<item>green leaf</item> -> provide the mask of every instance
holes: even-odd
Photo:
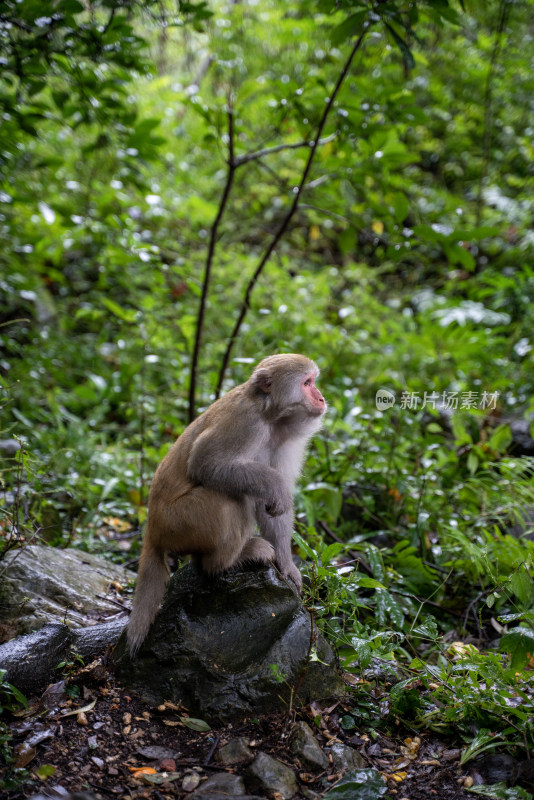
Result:
[[[293,534],[293,538],[301,549],[302,549],[308,558],[317,563],[318,557],[317,552],[312,549],[309,545],[298,532],[294,531]]]
[[[327,566],[334,557],[344,550],[348,546],[341,543],[336,542],[324,548],[321,552],[320,556],[322,565]]]
[[[488,441],[488,446],[499,453],[505,453],[512,442],[512,434],[508,425],[499,425],[494,431]]]
[[[357,726],[356,721],[353,716],[349,715],[345,715],[340,719],[340,724],[343,730],[347,731],[348,730],[354,730]]]
[[[347,773],[342,778],[331,790],[327,791],[323,797],[333,800],[374,800],[385,795],[387,791],[387,787],[380,773],[374,769],[370,768]]]
[[[331,36],[331,40],[334,45],[338,45],[353,37],[358,36],[363,32],[365,23],[368,19],[368,10],[364,8],[352,14],[340,24],[332,30]]]
[[[121,307],[120,305],[110,298],[105,296],[101,298],[103,303],[109,311],[119,318],[126,322],[135,322],[138,313],[134,310],[127,310]]]
[[[41,780],[45,780],[49,777],[53,776],[56,770],[55,766],[48,764],[44,764],[37,768],[35,771],[37,775]]]
[[[209,724],[203,720],[195,718],[181,716],[180,721],[189,729],[201,732],[206,732],[212,730]]]
[[[410,208],[410,204],[407,198],[403,192],[399,192],[394,195],[393,202],[395,218],[399,224],[403,223],[407,216],[409,212]]]
[[[475,260],[469,250],[460,245],[444,245],[445,252],[451,264],[460,264],[465,269],[470,272],[474,270],[476,266]]]
[[[471,475],[475,474],[478,468],[480,462],[478,457],[475,451],[471,450],[468,455],[467,460],[467,468]]]
[[[508,652],[511,656],[511,668],[515,671],[521,671],[534,653],[534,629],[519,627],[502,636],[499,645],[500,652]]]
[[[6,702],[6,695],[11,697],[19,704],[26,708],[28,707],[28,700],[21,691],[9,682],[3,682],[3,676],[7,673],[3,669],[3,675],[0,676],[0,690],[3,696],[3,702],[5,706],[13,704]]]
[[[415,66],[415,61],[412,53],[410,49],[404,40],[395,30],[389,23],[385,22],[385,27],[390,33],[401,52],[404,60],[409,69],[413,69]]]
[[[525,612],[520,612],[500,615],[497,617],[498,621],[504,623],[502,624],[507,624],[511,622],[521,621],[525,621],[534,622],[534,611],[523,611]]]
[[[383,584],[376,580],[372,578],[363,576],[357,578],[357,585],[362,588],[379,589],[384,589],[386,588]]]
[[[339,516],[343,501],[342,489],[323,482],[307,485],[306,491],[311,497],[314,504],[321,507],[326,513],[330,522],[335,523]]]
[[[27,427],[29,428],[33,428],[34,426],[30,420],[16,408],[12,409],[13,416],[14,416]]]
[[[401,630],[404,628],[404,623],[405,619],[401,606],[387,590],[376,589],[376,602],[377,618],[381,624],[385,624],[388,616],[395,628]]]
[[[511,787],[507,787],[505,782],[489,785],[480,785],[465,789],[470,793],[483,795],[484,798],[490,798],[490,800],[532,800],[532,794],[521,787],[517,786]]]
[[[158,785],[165,784],[176,781],[181,777],[183,777],[183,774],[179,772],[161,772],[163,773],[151,774],[142,774],[141,777],[144,783]]]
[[[361,637],[353,636],[350,641],[351,646],[354,651],[354,653],[358,659],[362,668],[367,667],[371,661],[372,651],[369,641]],[[354,662],[354,657],[350,659]]]
[[[526,606],[530,605],[533,593],[533,588],[532,579],[524,568],[520,568],[510,577],[510,585],[514,593],[525,607]]]

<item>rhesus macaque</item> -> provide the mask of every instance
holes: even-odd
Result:
[[[298,354],[280,354],[265,358],[254,370],[249,380],[221,397],[185,429],[156,470],[149,494],[149,512],[140,561],[138,579],[127,634],[131,654],[135,653],[145,638],[159,608],[169,575],[166,559],[166,551],[196,556],[205,572],[214,574],[246,561],[267,562],[274,561],[284,576],[292,579],[300,591],[303,578],[292,560],[293,494],[307,441],[321,426],[321,419],[327,408],[325,400],[314,384],[319,372],[314,362]],[[255,522],[259,527],[260,536],[253,535]]]

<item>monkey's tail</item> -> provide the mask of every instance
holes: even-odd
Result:
[[[142,644],[156,615],[164,595],[166,585],[169,578],[169,571],[165,559],[165,553],[161,550],[154,547],[148,542],[145,533],[145,542],[141,556],[137,584],[133,601],[133,609],[129,619],[127,631],[127,640],[131,656],[133,656]]]

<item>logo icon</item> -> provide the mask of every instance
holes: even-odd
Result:
[[[376,406],[378,410],[383,411],[393,407],[395,403],[396,399],[395,394],[389,390],[385,389],[379,389],[376,393]]]

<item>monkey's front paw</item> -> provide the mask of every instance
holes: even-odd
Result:
[[[293,563],[285,569],[281,570],[284,577],[286,578],[290,578],[295,584],[299,593],[302,591],[302,586],[303,580],[302,575],[297,567]]]
[[[281,496],[273,499],[272,501],[265,504],[265,510],[268,515],[273,517],[280,516],[292,510],[293,504],[293,498]]]

